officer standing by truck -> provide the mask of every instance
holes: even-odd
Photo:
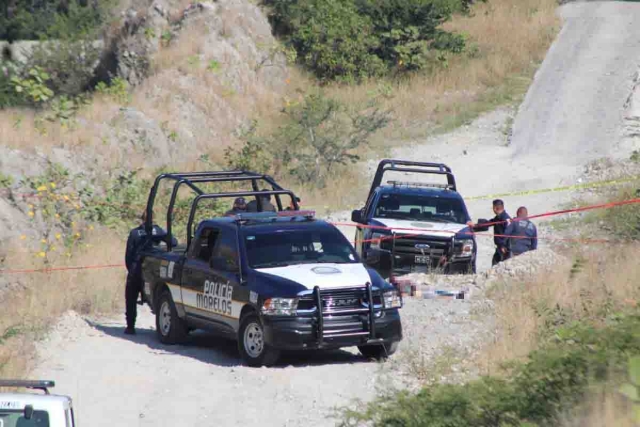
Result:
[[[163,240],[167,235],[166,231],[157,225],[153,225],[152,232],[152,236],[148,236],[145,227],[147,216],[146,210],[141,216],[142,223],[137,227],[130,231],[126,248],[125,261],[128,272],[126,282],[125,294],[126,310],[125,315],[127,324],[125,334],[135,335],[135,323],[137,315],[137,311],[138,295],[142,295],[142,263],[140,257],[140,253],[147,247],[149,243],[157,243]],[[177,241],[174,237],[172,240],[174,246],[177,245]]]
[[[497,247],[492,259],[492,266],[494,266],[500,262],[508,259],[510,255],[508,250],[506,237],[504,237],[506,228],[511,218],[504,208],[504,202],[500,198],[492,201],[493,210],[495,217],[488,221],[480,219],[478,224],[474,224],[471,220],[466,224],[474,231],[488,231],[489,227],[494,227],[494,243]],[[487,223],[490,225],[485,225],[482,223]]]
[[[526,207],[523,206],[518,208],[517,212],[517,216],[507,227],[505,231],[508,246],[511,256],[516,256],[528,251],[537,249],[537,228],[532,222],[527,219],[528,215],[528,211]]]

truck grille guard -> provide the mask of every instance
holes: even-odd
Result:
[[[329,340],[337,338],[354,338],[359,337],[363,339],[363,344],[382,343],[383,339],[376,339],[375,319],[381,316],[384,310],[382,289],[378,289],[374,292],[369,282],[363,287],[321,290],[318,286],[314,287],[312,294],[315,308],[313,315],[315,320],[317,344],[320,348]],[[327,320],[334,320],[341,317],[366,316],[366,320],[359,331],[352,327],[345,329],[326,328]],[[342,301],[348,300],[353,301],[357,299],[357,303],[349,304],[344,308],[331,307],[332,301],[337,300]],[[376,304],[375,297],[379,297],[380,304]]]

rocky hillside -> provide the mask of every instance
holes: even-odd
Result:
[[[4,137],[0,149],[0,175],[3,179],[0,194],[0,241],[33,231],[32,204],[21,196],[25,193],[38,193],[35,181],[49,179],[56,181],[58,194],[69,194],[84,190],[103,192],[103,184],[127,171],[142,169],[151,170],[162,167],[187,168],[199,159],[220,158],[223,149],[230,144],[236,131],[261,113],[257,109],[279,105],[285,92],[289,74],[285,56],[271,33],[270,25],[261,9],[248,0],[224,0],[191,4],[185,7],[185,2],[177,0],[156,0],[152,2],[131,2],[132,7],[124,9],[103,42],[104,50],[96,70],[97,75],[112,76],[112,82],[128,83],[122,87],[112,86],[97,92],[66,121],[66,111],[40,112],[23,109],[0,110],[0,131]],[[51,165],[63,172],[64,180],[52,178]]]

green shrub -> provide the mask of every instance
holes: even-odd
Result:
[[[25,102],[35,105],[40,105],[47,102],[53,97],[54,92],[47,86],[51,79],[50,75],[37,65],[27,69],[29,70],[24,78],[16,76],[12,77],[11,79],[15,92],[21,96]]]
[[[7,40],[68,39],[66,40],[88,37],[94,37],[102,24],[107,20],[110,8],[116,3],[111,0],[89,1],[69,0],[9,0],[6,7],[0,7],[0,39]]]
[[[101,52],[99,47],[95,46],[93,41],[79,40],[71,41],[52,42],[39,46],[32,52],[27,60],[28,68],[39,67],[48,71],[51,76],[46,85],[57,94],[61,95],[76,96],[87,89],[94,75],[95,68],[99,59]]]
[[[328,177],[335,173],[337,168],[359,160],[357,150],[368,143],[370,136],[390,123],[390,115],[376,106],[375,101],[358,111],[349,110],[346,105],[327,97],[321,92],[307,94],[300,103],[290,103],[283,110],[283,125],[270,135],[259,136],[254,126],[244,135],[245,143],[240,149],[229,149],[224,153],[229,167],[244,169],[267,170],[277,176],[287,175],[295,177],[300,184],[313,183],[320,187],[324,186]]]
[[[611,318],[606,326],[597,328],[583,322],[558,329],[555,339],[537,351],[531,353],[525,362],[513,362],[505,378],[485,377],[460,385],[437,385],[425,387],[416,394],[404,392],[382,397],[359,410],[348,409],[343,412],[343,426],[370,425],[377,426],[428,427],[553,425],[562,413],[581,401],[591,384],[617,377],[626,372],[629,355],[640,354],[640,313],[632,313]]]
[[[12,107],[20,105],[24,103],[24,96],[15,90],[15,85],[12,80],[17,74],[13,68],[14,67],[4,66],[0,68],[0,109]]]
[[[471,1],[466,0],[283,0],[269,0],[265,2],[272,7],[271,18],[276,32],[284,37],[285,41],[296,49],[299,60],[322,79],[358,79],[370,76],[377,76],[394,70],[407,71],[422,69],[445,60],[444,52],[458,53],[464,50],[465,40],[462,36],[448,33],[439,28],[453,13],[467,10]]]
[[[108,96],[120,104],[125,105],[131,102],[131,95],[128,90],[128,84],[126,80],[120,77],[116,77],[108,84],[104,82],[100,82],[97,84],[95,89],[97,93]]]
[[[6,175],[0,172],[0,188],[10,188],[14,183],[14,179],[11,175]]]

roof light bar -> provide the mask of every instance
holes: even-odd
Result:
[[[315,211],[309,210],[300,210],[298,211],[281,211],[277,213],[279,217],[289,217],[302,216],[306,218],[314,218],[316,213]]]
[[[49,394],[48,389],[55,387],[55,382],[51,380],[0,380],[0,387],[17,387],[43,390],[47,394]]]
[[[391,180],[386,183],[395,186],[404,186],[425,187],[442,188],[451,190],[452,186],[448,184],[436,183],[431,183],[411,182],[407,182]]]

